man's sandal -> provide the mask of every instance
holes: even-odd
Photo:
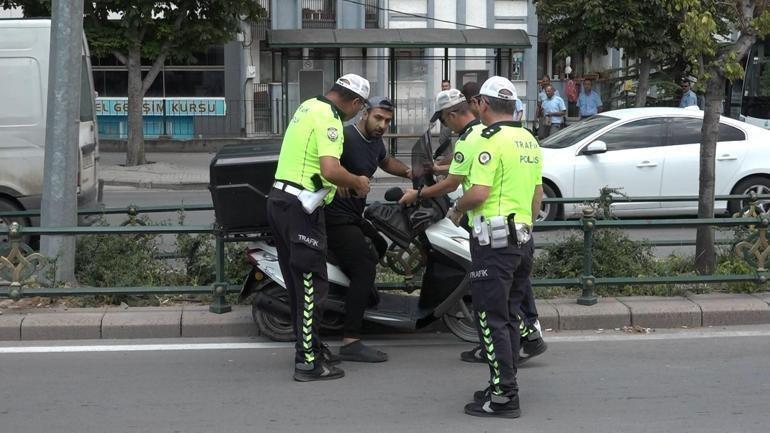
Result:
[[[461,360],[465,362],[478,363],[486,363],[487,361],[483,354],[482,349],[483,349],[481,345],[479,345],[468,351],[461,352],[460,356]]]

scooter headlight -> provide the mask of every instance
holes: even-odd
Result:
[[[468,238],[457,236],[451,238],[453,240],[459,244],[465,249],[470,249],[470,243]]]

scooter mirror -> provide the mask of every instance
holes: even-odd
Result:
[[[387,201],[392,202],[397,202],[401,199],[404,194],[404,192],[401,188],[397,187],[392,187],[387,190],[384,195],[384,199]]]

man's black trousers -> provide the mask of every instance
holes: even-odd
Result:
[[[378,254],[358,224],[335,224],[330,220],[327,225],[327,232],[328,248],[333,254],[343,272],[350,278],[350,285],[347,289],[345,301],[345,320],[343,332],[343,338],[360,338],[363,318],[365,310],[374,295],[374,284],[378,259]]]
[[[313,363],[316,357],[320,356],[321,342],[319,336],[319,315],[316,307],[320,305],[328,292],[328,282],[326,266],[326,234],[323,208],[316,209],[312,214],[307,214],[297,198],[283,191],[273,188],[268,196],[267,209],[268,222],[272,230],[281,270],[290,299],[291,317],[297,341],[295,347],[295,363]]]
[[[471,250],[472,262],[470,278],[474,309],[477,315],[479,336],[490,370],[490,385],[494,394],[512,396],[518,393],[515,364],[520,350],[520,319],[518,315],[531,273],[534,253],[534,244],[532,240],[523,246],[511,245],[505,248],[493,249],[489,246],[479,246],[477,239],[471,239]]]

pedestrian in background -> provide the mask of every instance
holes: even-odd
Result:
[[[583,90],[577,100],[577,104],[579,109],[579,114],[581,119],[587,118],[595,115],[601,112],[603,108],[603,103],[598,93],[592,89],[592,80],[587,78],[583,80]]]
[[[515,100],[515,106],[513,116],[513,120],[517,122],[521,122],[522,120],[523,115],[524,111],[524,106],[521,100],[517,97]]]
[[[567,74],[568,79],[565,85],[565,92],[567,99],[568,112],[568,116],[574,116],[576,115],[578,99],[579,95],[578,86],[574,79],[572,74]]]
[[[698,105],[697,95],[695,93],[691,88],[691,78],[686,78],[681,85],[682,92],[682,97],[680,101],[679,108],[684,108],[689,106]]]
[[[440,126],[438,146],[434,154],[434,159],[442,163],[441,165],[448,165],[451,161],[451,156],[453,152],[452,139],[452,130],[443,124]],[[441,83],[441,91],[448,91],[451,87],[451,81],[444,79]]]
[[[546,118],[542,109],[542,103],[549,98],[545,89],[551,85],[550,77],[546,74],[544,74],[540,83],[540,89],[538,95],[536,113],[536,117],[538,120],[538,139],[545,139],[550,131],[550,127],[545,123],[549,122]],[[559,91],[554,89],[554,95],[559,96]]]
[[[547,97],[541,104],[541,109],[544,121],[540,126],[544,129],[541,134],[537,134],[545,138],[558,131],[563,127],[566,114],[566,106],[563,100],[560,96],[556,95],[553,86],[549,85],[544,89]]]

